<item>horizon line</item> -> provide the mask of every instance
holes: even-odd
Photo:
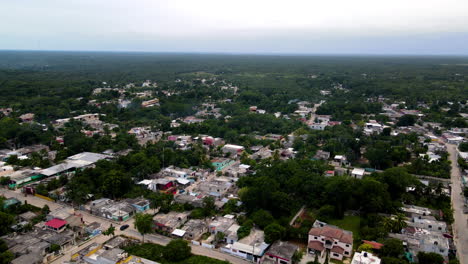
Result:
[[[305,53],[283,52],[223,52],[211,51],[213,52],[205,51],[149,51],[127,50],[84,50],[62,49],[22,49],[0,49],[0,52],[59,52],[82,53],[132,53],[169,54],[203,55],[243,55],[266,56],[359,56],[368,57],[372,56],[379,57],[468,57],[468,54],[439,53],[428,54],[406,53]]]

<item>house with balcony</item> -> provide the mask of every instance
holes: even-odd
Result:
[[[353,245],[353,233],[350,231],[344,230],[335,226],[329,225],[323,222],[315,221],[313,226],[309,232],[308,243],[308,254],[318,254],[320,258],[324,257],[327,251],[330,253],[330,258],[340,260],[340,261],[345,257],[351,257],[352,253]]]

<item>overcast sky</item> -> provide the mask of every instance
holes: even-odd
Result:
[[[340,54],[468,54],[468,0],[250,0],[0,0],[0,49],[67,50],[144,51],[169,52],[283,53]]]

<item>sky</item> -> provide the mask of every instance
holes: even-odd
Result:
[[[335,54],[423,54],[468,55],[468,0],[289,0],[285,1],[273,0],[0,0],[0,49],[110,51],[192,52],[241,53]]]

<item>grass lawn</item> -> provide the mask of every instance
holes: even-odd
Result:
[[[356,241],[360,240],[360,224],[361,218],[358,216],[346,216],[342,219],[335,219],[328,222],[329,224],[334,225],[346,230],[354,232],[353,233],[353,237],[354,241]]]

